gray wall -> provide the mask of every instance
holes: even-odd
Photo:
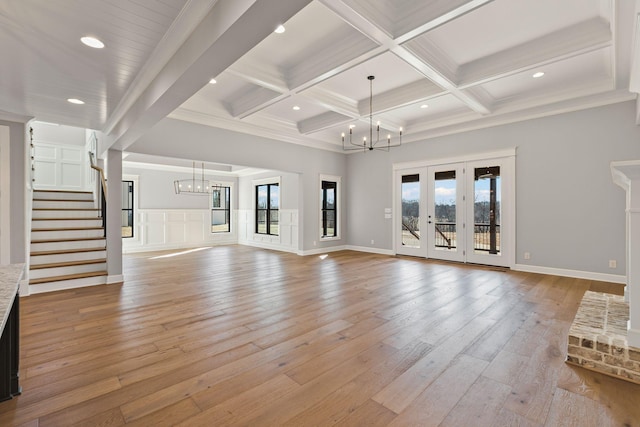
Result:
[[[206,126],[170,119],[164,119],[129,148],[128,151],[209,162],[240,165],[299,174],[298,195],[299,233],[302,243],[299,248],[303,250],[342,245],[348,244],[344,233],[342,240],[319,242],[319,174],[342,176],[343,188],[348,181],[345,155],[341,153],[331,152]],[[342,214],[343,233],[348,227],[345,209]],[[345,207],[345,190],[340,200]],[[313,247],[313,241],[318,241],[317,246]]]
[[[350,245],[371,246],[370,240],[374,238],[377,248],[393,249],[391,220],[384,219],[384,208],[392,206],[392,163],[455,157],[516,147],[516,263],[564,269],[625,275],[625,195],[622,189],[612,183],[610,161],[640,159],[640,127],[635,125],[635,102],[627,102],[612,105],[437,138],[406,144],[387,153],[378,152],[348,155],[349,180],[346,187],[348,194],[348,240]],[[617,269],[610,269],[607,262],[611,259],[617,260]],[[531,260],[523,260],[524,251],[531,253]]]
[[[255,188],[252,181],[256,180],[267,179],[277,177],[281,177],[280,186],[280,209],[298,209],[299,203],[298,195],[299,183],[299,174],[276,171],[271,171],[258,174],[239,178],[240,200],[239,209],[250,210],[254,210],[254,196]]]
[[[20,123],[4,121],[0,121],[0,125],[7,126],[10,128],[10,160],[11,164],[10,177],[10,224],[11,228],[10,263],[24,263],[26,258],[25,223],[26,214],[25,209],[25,199],[27,191],[25,169],[27,140],[25,140],[26,136],[26,127],[24,123]]]
[[[156,170],[128,167],[123,167],[123,174],[138,175],[138,188],[133,188],[138,198],[138,209],[209,209],[209,198],[204,196],[179,195],[174,192],[174,181],[184,179],[192,179],[192,173]],[[232,209],[237,209],[238,204],[237,187],[237,178],[233,177],[217,176],[206,174],[204,179],[219,182],[230,182],[235,184],[232,195]],[[196,169],[196,180],[201,179],[201,173]]]

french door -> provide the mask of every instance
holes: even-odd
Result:
[[[501,266],[510,266],[512,262],[511,235],[513,227],[513,159],[492,159],[434,165],[422,167],[396,170],[394,179],[396,188],[395,217],[395,253],[445,260]]]

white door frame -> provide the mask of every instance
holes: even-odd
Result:
[[[398,242],[401,237],[398,218],[402,217],[401,200],[399,193],[400,185],[400,177],[407,174],[425,172],[427,167],[459,163],[465,163],[472,166],[477,161],[482,161],[486,166],[486,161],[500,161],[505,172],[501,169],[502,183],[502,194],[503,204],[501,214],[501,228],[507,237],[501,240],[501,248],[504,255],[498,262],[491,264],[513,268],[515,264],[516,236],[516,189],[515,163],[516,147],[508,149],[491,152],[470,154],[465,156],[398,163],[394,163],[392,168],[393,192],[392,190],[393,204],[393,227],[392,231],[394,246],[394,253],[404,253],[404,251],[398,252]],[[465,187],[469,185],[468,176],[474,177],[467,167]],[[479,262],[470,260],[467,251],[463,262]],[[421,184],[421,195],[426,201],[426,196],[423,192],[425,186]],[[415,255],[428,257],[427,251]],[[465,222],[468,223],[469,214],[468,211],[465,215]],[[473,230],[473,226],[464,226],[468,229]],[[421,249],[426,246],[422,241]],[[421,223],[423,216],[421,212]]]

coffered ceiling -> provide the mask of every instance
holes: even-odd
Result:
[[[385,134],[404,130],[403,143],[444,134],[634,99],[639,51],[633,44],[638,22],[638,0],[313,0],[268,1],[234,0],[0,0],[0,67],[0,117],[24,116],[102,130],[113,136],[115,148],[125,149],[164,116],[321,148],[341,150],[341,133],[353,126],[355,141],[368,133],[370,112]],[[105,40],[106,49],[92,50],[77,42],[86,33]],[[66,103],[70,96],[87,100],[83,107]],[[369,75],[376,76],[372,83],[373,96],[371,113]],[[271,31],[279,24],[284,24],[284,34]]]

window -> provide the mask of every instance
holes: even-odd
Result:
[[[257,234],[279,235],[279,203],[280,195],[278,183],[263,184],[256,185],[256,227],[255,229]]]
[[[221,186],[219,187],[214,187],[212,191],[211,222],[211,232],[213,233],[230,232],[230,218],[231,208],[230,197],[231,187]]]
[[[338,224],[339,218],[339,202],[338,204],[339,195],[340,177],[321,175],[320,178],[320,239],[326,239],[339,238],[339,228]]]
[[[133,214],[134,200],[134,181],[122,181],[122,202],[121,225],[122,229],[121,234],[123,238],[130,238],[134,237],[134,218]]]

